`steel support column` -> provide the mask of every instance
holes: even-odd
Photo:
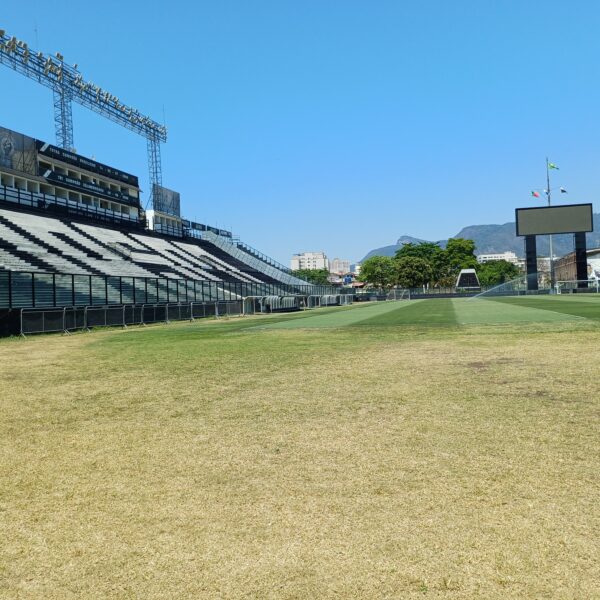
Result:
[[[525,238],[525,251],[526,261],[527,283],[527,290],[538,290],[537,258],[536,239],[536,235],[527,235]]]
[[[576,277],[578,281],[577,286],[579,288],[588,288],[587,254],[586,233],[575,233],[574,236],[575,254],[576,268]]]
[[[74,149],[72,112],[72,103],[70,93],[62,86],[53,88],[53,95],[54,115],[56,142],[59,147],[71,151]]]
[[[153,208],[156,210],[161,210],[161,202],[160,191],[154,185],[162,186],[162,176],[161,155],[160,140],[155,137],[147,137],[147,150],[149,174],[149,179],[151,187],[150,194]]]

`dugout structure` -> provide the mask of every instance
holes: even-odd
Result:
[[[574,234],[575,257],[578,287],[587,289],[587,256],[586,233],[593,231],[593,215],[591,202],[585,204],[563,205],[556,206],[517,208],[515,212],[516,219],[516,235],[525,238],[525,246],[527,281],[527,290],[532,291],[538,290],[537,267],[537,246],[536,239],[537,235]]]

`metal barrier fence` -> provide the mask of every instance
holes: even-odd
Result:
[[[38,308],[22,308],[18,310],[19,320],[19,335],[24,336],[32,334],[60,332],[67,333],[76,330],[89,330],[93,328],[138,325],[142,326],[153,323],[201,319],[211,317],[215,318],[256,314],[295,311],[310,307],[306,296],[252,296],[230,301],[171,303],[153,303],[118,305],[93,305]],[[333,296],[327,296],[327,302],[314,303],[312,307],[352,304],[352,295],[337,295],[333,303]]]
[[[580,280],[558,281],[555,284],[555,294],[576,293],[600,293],[600,281],[596,279],[594,280]]]
[[[36,309],[22,308],[20,312],[20,335],[25,336],[30,334],[60,332],[67,333],[76,330],[87,330],[99,327],[125,327],[133,325],[143,325],[160,322],[167,323],[171,321],[190,320],[212,317],[216,318],[243,315],[243,300],[236,301],[205,303],[198,302],[167,304],[158,304],[90,306]]]
[[[327,286],[232,282],[179,279],[105,276],[13,271],[0,271],[0,308],[38,308],[100,306],[115,305],[168,304],[214,302],[226,302],[250,296],[273,296],[341,294],[346,291]]]

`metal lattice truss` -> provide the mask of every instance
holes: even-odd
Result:
[[[166,128],[150,118],[141,114],[135,109],[121,103],[119,98],[90,82],[85,82],[76,67],[67,65],[59,53],[54,57],[30,49],[26,43],[9,36],[0,29],[0,62],[54,90],[64,90],[63,98],[74,101],[147,138],[160,142],[166,142],[167,136]]]
[[[149,167],[151,184],[163,185],[160,158],[160,143],[167,140],[167,128],[134,109],[120,102],[119,98],[90,82],[85,81],[77,69],[77,65],[69,66],[64,61],[64,57],[59,53],[53,56],[32,50],[26,43],[8,35],[0,28],[0,63],[53,90],[55,125],[57,145],[69,150],[73,150],[72,101],[81,105],[140,135],[147,138]]]

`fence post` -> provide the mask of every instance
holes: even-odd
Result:
[[[23,323],[23,314],[24,310],[25,309],[21,308],[20,313],[20,336],[22,337],[26,337],[24,332]]]
[[[194,318],[193,309],[194,301],[190,302],[190,321],[194,321],[195,320]]]
[[[127,328],[126,319],[126,308],[124,304],[122,307],[122,316],[123,328]]]
[[[67,334],[69,333],[67,329],[66,322],[66,307],[63,307],[63,334]],[[44,326],[41,328],[44,329]]]

